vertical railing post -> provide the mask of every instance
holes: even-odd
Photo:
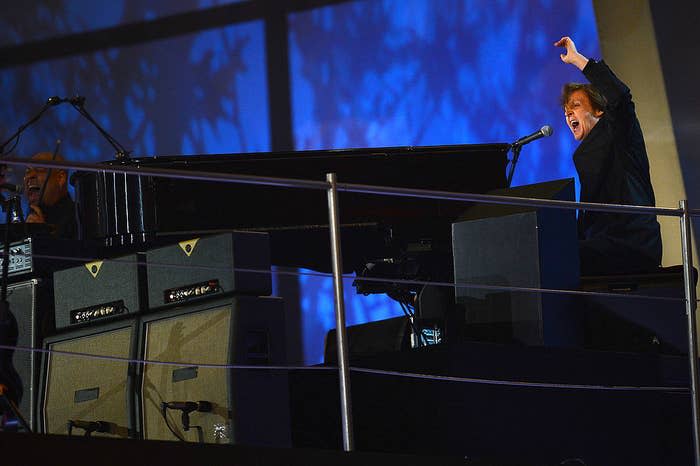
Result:
[[[688,352],[690,368],[693,430],[694,454],[694,465],[700,466],[700,398],[698,378],[697,339],[696,311],[697,307],[695,284],[693,273],[691,231],[691,224],[687,200],[680,200],[680,208],[683,212],[681,219],[681,234],[686,307],[686,312],[688,323]]]
[[[327,191],[332,259],[332,265],[334,285],[334,294],[336,325],[336,335],[339,371],[341,410],[343,441],[344,451],[354,451],[353,429],[350,390],[350,384],[345,316],[342,272],[343,272],[341,249],[336,180],[336,173],[328,173],[325,178],[329,184]]]

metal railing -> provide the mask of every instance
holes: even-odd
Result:
[[[694,459],[695,466],[700,466],[700,400],[698,374],[696,320],[697,299],[693,276],[691,222],[691,217],[700,216],[700,209],[689,209],[687,200],[680,200],[678,208],[671,208],[614,204],[582,203],[570,201],[548,200],[480,194],[462,193],[345,183],[339,183],[335,174],[329,173],[325,181],[302,180],[296,179],[167,169],[57,161],[41,161],[7,158],[2,162],[11,165],[71,169],[89,172],[137,175],[226,183],[253,184],[292,188],[322,190],[327,194],[332,254],[336,332],[340,386],[343,446],[346,451],[354,450],[353,430],[347,343],[343,289],[340,226],[338,202],[338,192],[344,192],[429,199],[565,209],[614,213],[647,214],[679,217],[681,238],[685,303],[688,331],[688,356],[689,360],[692,409]]]

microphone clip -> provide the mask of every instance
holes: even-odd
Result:
[[[189,431],[190,427],[190,422],[189,413],[194,412],[212,412],[212,403],[208,401],[186,401],[182,402],[175,401],[171,402],[162,402],[161,406],[164,414],[165,409],[181,410],[181,422],[183,431]]]
[[[75,106],[82,107],[86,100],[84,96],[76,95],[69,98],[62,98],[57,96],[53,96],[48,98],[46,104],[48,106],[55,106],[59,105],[63,103],[69,103]]]

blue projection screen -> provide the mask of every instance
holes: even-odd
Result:
[[[552,44],[563,35],[573,36],[584,55],[600,57],[592,0],[557,2],[550,0],[367,0],[340,3],[288,15],[290,70],[266,70],[265,21],[238,23],[182,36],[0,70],[0,135],[3,139],[34,114],[49,96],[85,95],[87,110],[135,156],[181,155],[270,151],[270,123],[267,74],[289,72],[294,148],[298,150],[361,147],[511,142],[548,124],[554,128],[554,136],[524,146],[514,180],[515,185],[576,176],[571,156],[576,146],[565,124],[557,99],[563,82],[585,80],[577,70],[560,62],[559,51]],[[28,1],[6,13],[0,44],[12,44],[205,8],[227,2],[187,0],[174,7],[165,1],[112,2],[96,11],[92,1],[65,0],[52,3]],[[114,158],[114,151],[92,126],[67,105],[53,108],[23,135],[13,155],[25,158],[40,150],[52,151],[60,138],[62,155],[71,160],[94,161]],[[299,279],[305,363],[316,363],[322,359],[324,334],[334,326],[331,279],[304,274]],[[348,325],[402,314],[400,306],[382,295],[357,296],[348,279],[345,284]],[[21,170],[16,170],[9,182],[20,182]]]
[[[554,128],[553,136],[524,147],[512,184],[518,185],[576,176],[572,158],[575,146],[558,105],[559,90],[564,82],[585,80],[578,70],[562,63],[553,43],[565,34],[574,37],[582,53],[598,58],[600,54],[592,2],[460,0],[387,0],[350,2],[289,16],[294,138],[297,150],[354,147],[404,146],[512,142],[548,124]],[[302,290],[303,314],[319,316],[305,321],[306,342],[320,341],[327,328],[334,327],[329,279],[304,278]],[[371,296],[364,299],[348,295],[354,311],[347,314],[349,324],[402,314],[396,302]],[[317,345],[308,345],[305,354],[309,361],[321,360]]]
[[[78,94],[86,98],[85,107],[102,126],[136,156],[250,152],[269,150],[269,127],[263,22],[255,21],[154,42],[3,70],[0,74],[4,91],[0,115],[2,134],[9,134],[38,110],[49,96],[70,96]],[[66,104],[50,109],[39,122],[25,132],[13,155],[24,157],[42,150],[52,151],[56,140],[62,140],[61,153],[70,160],[96,161],[114,158],[114,151],[92,125]]]

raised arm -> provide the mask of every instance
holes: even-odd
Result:
[[[578,51],[574,42],[570,37],[564,36],[553,45],[564,48],[566,53],[560,54],[560,58],[564,63],[571,64],[577,67],[594,87],[607,99],[609,111],[621,112],[625,114],[631,109],[625,108],[631,106],[631,94],[629,89],[612,71],[603,61],[590,60]]]
[[[578,51],[574,42],[570,37],[566,36],[554,43],[555,46],[565,48],[565,53],[560,55],[561,60],[565,63],[574,65],[580,70],[582,71],[588,63],[588,58],[583,55]]]

